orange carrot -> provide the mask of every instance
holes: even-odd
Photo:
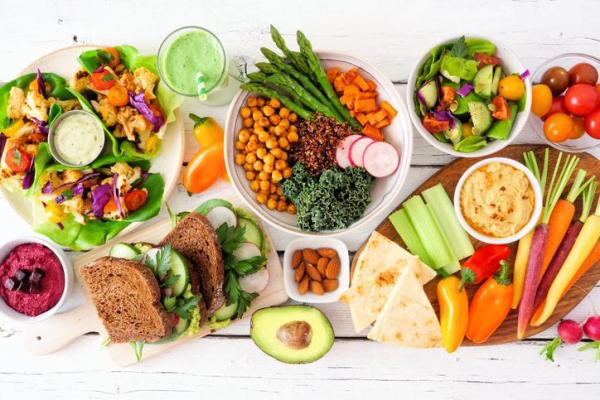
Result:
[[[561,199],[557,203],[551,215],[548,223],[549,231],[546,248],[545,247],[542,269],[540,273],[540,281],[543,276],[553,257],[561,243],[571,222],[573,219],[575,212],[575,207],[573,203],[566,200]]]

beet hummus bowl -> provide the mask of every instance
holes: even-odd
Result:
[[[0,316],[21,323],[35,323],[46,319],[56,313],[63,305],[72,286],[73,274],[71,263],[61,248],[44,239],[33,236],[29,236],[12,240],[0,246]]]

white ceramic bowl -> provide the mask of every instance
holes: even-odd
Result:
[[[284,285],[286,291],[289,297],[299,302],[308,303],[330,303],[338,301],[340,295],[349,288],[350,282],[350,270],[348,249],[345,244],[341,240],[334,238],[301,238],[292,241],[286,247],[284,255],[283,267]],[[295,271],[292,267],[292,258],[295,251],[308,248],[317,249],[323,247],[328,247],[336,250],[340,259],[341,265],[340,273],[338,277],[339,286],[334,292],[327,292],[320,296],[313,293],[309,290],[305,295],[300,294],[298,290],[298,283],[295,282]]]
[[[264,205],[259,204],[255,199],[256,194],[250,188],[250,183],[245,177],[245,172],[242,166],[237,165],[234,160],[236,152],[234,145],[239,131],[242,126],[242,119],[239,114],[239,110],[246,104],[246,99],[251,93],[244,91],[240,91],[233,100],[228,112],[225,130],[225,159],[228,173],[235,190],[250,209],[262,219],[271,225],[290,233],[305,236],[331,237],[356,230],[378,217],[385,209],[399,194],[409,169],[412,153],[413,141],[411,125],[407,116],[406,107],[391,81],[375,67],[363,60],[351,55],[327,51],[317,52],[325,68],[339,67],[343,72],[355,66],[366,80],[372,80],[376,83],[379,96],[378,101],[386,100],[399,112],[390,125],[384,129],[385,140],[396,148],[400,156],[400,167],[389,177],[376,179],[371,189],[372,202],[365,211],[362,217],[345,230],[332,231],[310,232],[303,231],[296,226],[296,216],[288,213],[269,209]]]
[[[480,161],[472,166],[464,172],[457,184],[454,195],[454,208],[459,221],[464,229],[473,237],[482,242],[490,244],[508,244],[519,240],[534,228],[541,215],[543,199],[540,186],[533,173],[522,164],[514,160],[502,157],[496,157]],[[514,235],[503,238],[489,237],[477,231],[468,224],[463,216],[460,204],[460,193],[466,179],[476,170],[484,166],[496,162],[509,165],[525,173],[533,189],[535,197],[535,202],[533,211],[529,222],[518,232]]]
[[[423,127],[421,120],[415,112],[414,101],[415,84],[421,68],[430,54],[430,50],[440,45],[453,43],[460,37],[452,37],[428,47],[427,51],[419,60],[415,65],[410,75],[408,82],[406,96],[410,117],[417,130],[426,141],[437,149],[448,154],[459,157],[472,158],[476,158],[490,155],[496,153],[510,144],[521,132],[527,123],[531,108],[531,100],[532,96],[531,87],[531,78],[529,77],[524,80],[526,89],[526,102],[525,109],[518,113],[511,132],[507,140],[496,140],[491,142],[486,146],[476,151],[468,153],[455,151],[451,144],[443,143],[439,141]],[[479,35],[465,35],[466,38],[476,37],[490,41],[496,45],[496,56],[501,59],[500,66],[501,64],[506,74],[518,73],[520,74],[524,72],[525,68],[521,62],[513,52],[505,45],[494,39]]]
[[[73,270],[71,262],[60,247],[45,239],[35,236],[27,236],[11,240],[0,247],[0,263],[4,261],[15,247],[22,244],[33,243],[41,244],[53,251],[58,258],[63,268],[65,283],[63,293],[59,301],[54,307],[43,313],[34,317],[22,314],[14,310],[5,303],[4,299],[0,298],[0,315],[15,322],[31,324],[43,321],[58,312],[65,302],[69,294],[73,284],[74,279]]]

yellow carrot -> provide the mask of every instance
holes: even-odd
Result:
[[[519,242],[514,264],[513,279],[513,292],[512,309],[517,309],[519,303],[522,295],[523,290],[528,258],[532,240],[533,239],[534,229],[533,229],[521,239]]]

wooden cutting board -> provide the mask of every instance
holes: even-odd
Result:
[[[528,327],[526,337],[532,336],[545,330],[556,323],[573,309],[593,288],[600,279],[600,261],[592,267],[561,300],[552,316],[542,325],[534,328]],[[463,158],[452,162],[432,176],[413,192],[409,197],[416,195],[441,182],[452,200],[455,188],[462,174],[470,167],[482,158]],[[512,310],[498,330],[482,345],[498,344],[512,342],[517,340],[517,310]],[[523,162],[523,153],[530,150],[534,151],[541,169],[546,146],[523,145],[507,146],[493,157],[504,157]],[[588,154],[579,154],[580,161],[578,167],[587,171],[588,177],[592,175],[600,176],[600,161]],[[380,233],[396,242],[406,249],[406,246],[387,217],[376,229]],[[436,312],[439,316],[439,306],[436,293],[436,287],[439,277],[425,285],[424,289]],[[549,172],[553,170],[559,151],[550,148]],[[518,242],[508,245],[511,249],[510,266],[514,265]],[[353,269],[366,243],[366,240],[354,256],[351,265]],[[470,300],[479,286],[467,285]],[[575,218],[579,217],[581,209],[581,199],[579,198],[576,203]],[[470,237],[476,249],[485,244]],[[476,345],[465,338],[463,345]],[[574,173],[565,192],[567,192],[576,174]],[[594,199],[598,198],[599,187]],[[592,209],[596,207],[595,201]],[[401,209],[400,204],[396,210]]]
[[[58,314],[41,323],[25,327],[21,335],[27,349],[38,356],[52,353],[63,348],[81,336],[90,333],[100,333],[99,345],[108,335],[102,324],[90,299],[86,296],[87,302],[75,309],[65,313]],[[270,250],[267,266],[270,276],[270,280],[268,286],[252,304],[252,306],[244,316],[246,318],[259,309],[284,303],[288,298],[284,288],[281,262],[266,228],[261,223],[261,228],[270,246]],[[171,229],[171,220],[164,220],[154,225],[141,229],[87,253],[83,254],[76,259],[73,267],[78,281],[74,284],[82,285],[82,280],[79,274],[79,268],[91,262],[100,257],[108,255],[109,250],[115,243],[122,242],[132,243],[143,242],[158,243]],[[184,343],[196,340],[214,332],[210,329],[205,327],[196,335],[192,337],[179,339],[173,342],[159,345],[146,344],[143,349],[143,360],[169,350]],[[133,349],[129,344],[113,344],[106,348],[114,362],[120,366],[127,366],[137,363]],[[241,203],[233,193],[220,197],[237,206]]]

